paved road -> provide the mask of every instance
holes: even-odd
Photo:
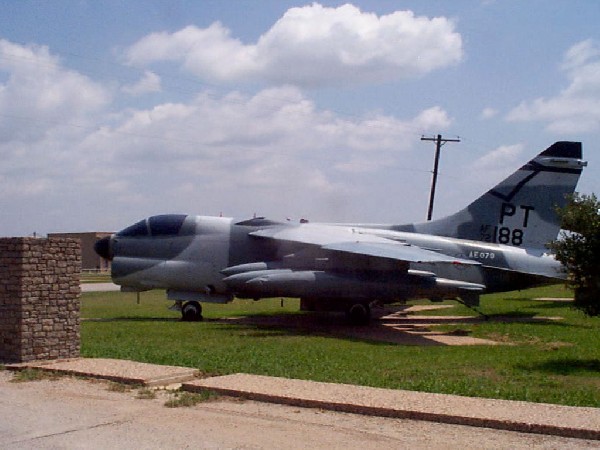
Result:
[[[82,283],[81,288],[82,292],[99,292],[116,291],[120,291],[120,286],[113,283],[107,282],[109,283]]]
[[[12,373],[0,370],[0,448],[22,449],[39,448],[67,449],[90,448],[193,448],[216,449],[236,448],[243,449],[318,449],[423,448],[467,449],[536,448],[600,448],[600,442],[433,423],[373,417],[253,402],[224,399],[200,404],[190,408],[165,408],[164,401],[174,395],[161,391],[156,399],[148,400],[136,399],[137,391],[125,392],[110,392],[106,382],[78,380],[69,378],[21,383],[9,383]]]

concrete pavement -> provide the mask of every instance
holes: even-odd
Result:
[[[378,416],[420,420],[550,435],[600,440],[600,408],[580,407],[467,397],[327,383],[243,374],[197,379],[195,369],[169,366],[162,366],[121,360],[80,358],[69,360],[6,365],[8,369],[19,370],[28,367],[71,374],[153,386],[183,383],[182,389],[190,391],[210,390],[228,395],[266,402]]]
[[[0,448],[15,450],[46,449],[163,449],[170,448],[227,449],[356,450],[411,448],[415,450],[438,448],[463,450],[540,449],[598,449],[600,441],[515,432],[432,422],[370,416],[235,399],[228,397],[217,397],[190,407],[166,407],[165,403],[178,398],[178,393],[165,390],[154,390],[155,397],[148,396],[148,389],[126,390],[105,382],[71,377],[16,383],[9,372],[0,370]]]

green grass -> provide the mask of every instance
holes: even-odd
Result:
[[[179,313],[167,311],[163,291],[142,292],[140,305],[136,303],[136,294],[108,293],[83,294],[82,316],[95,319],[82,322],[82,355],[89,357],[121,358],[154,363],[195,367],[207,374],[227,374],[239,372],[390,388],[596,407],[600,407],[600,318],[588,318],[565,303],[533,301],[537,297],[569,297],[569,293],[557,286],[523,291],[482,296],[481,310],[491,317],[490,321],[473,324],[460,324],[455,327],[476,337],[489,338],[507,343],[499,346],[427,347],[407,346],[317,335],[309,331],[267,328],[238,324],[225,324],[211,319],[227,316],[298,313],[298,300],[286,300],[282,308],[279,299],[256,302],[238,300],[228,305],[204,305],[205,322],[196,323],[180,322]],[[526,319],[541,316],[561,316],[564,320],[532,322],[500,320],[504,317]],[[457,305],[451,309],[433,311],[428,314],[476,314],[463,306]]]
[[[107,273],[83,273],[79,276],[82,283],[101,283],[112,282],[110,273],[106,272]]]
[[[199,393],[183,392],[175,392],[170,400],[167,400],[164,405],[171,408],[182,407],[190,407],[194,406],[199,403],[204,402],[210,401],[218,398],[218,394],[211,391],[203,391]]]
[[[156,397],[156,391],[153,390],[148,388],[142,388],[138,390],[135,398],[138,399],[145,399],[143,400],[151,399],[155,399]]]
[[[16,383],[36,381],[47,380],[55,380],[63,376],[59,373],[47,371],[35,368],[26,368],[15,372],[13,378],[9,381]]]
[[[110,381],[108,384],[107,390],[111,392],[119,392],[123,393],[126,392],[130,392],[133,388],[133,386],[125,383],[120,382]]]

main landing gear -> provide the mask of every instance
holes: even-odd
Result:
[[[191,301],[184,303],[181,309],[182,316],[182,320],[190,322],[199,321],[203,320],[202,311],[202,306],[196,301]]]
[[[353,325],[368,325],[370,321],[371,317],[371,312],[369,304],[361,303],[355,303],[350,305],[346,311],[346,316],[349,322]]]
[[[312,298],[308,297],[306,298],[301,298],[300,307],[300,311],[314,311],[337,312],[344,312],[348,323],[355,325],[368,325],[371,319],[371,303],[362,299],[340,299]]]

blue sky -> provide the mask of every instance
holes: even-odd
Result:
[[[284,1],[65,1],[57,2],[34,1],[0,2],[0,236],[17,236],[62,231],[115,230],[151,214],[178,213],[248,217],[257,214],[276,219],[402,223],[425,219],[435,145],[419,138],[439,134],[462,140],[443,147],[434,218],[460,209],[556,140],[582,140],[589,165],[580,181],[579,192],[600,194],[600,30],[600,3],[593,1],[370,1],[309,3]]]

